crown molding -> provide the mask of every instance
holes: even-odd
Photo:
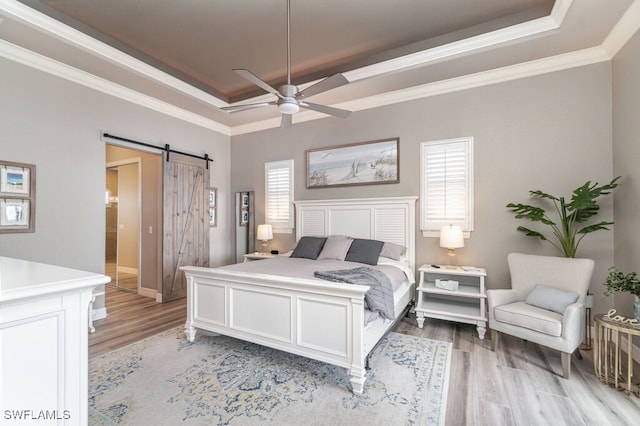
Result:
[[[500,83],[523,78],[554,72],[601,62],[609,61],[610,58],[602,47],[595,47],[578,51],[514,65],[454,78],[398,90],[333,105],[331,106],[350,110],[355,112],[410,101],[433,96]],[[279,126],[280,118],[261,121],[231,128],[232,136],[268,129]],[[298,123],[328,117],[325,115],[310,111],[305,111],[294,115],[294,123]]]
[[[18,21],[46,34],[89,53],[99,58],[131,71],[139,75],[185,94],[218,108],[229,104],[179,79],[104,43],[25,5],[14,0],[0,0],[0,11]]]
[[[612,59],[636,32],[640,31],[640,0],[635,0],[629,7],[622,17],[605,39],[602,46],[609,56]]]
[[[178,91],[218,108],[231,105],[230,104],[137,59],[21,3],[11,0],[0,0],[0,10],[17,20],[57,39],[90,53],[95,56],[124,68],[155,82]],[[544,17],[448,44],[365,67],[345,73],[345,77],[351,82],[413,67],[424,65],[445,59],[473,53],[498,45],[533,36],[559,28],[573,0],[556,0],[550,16]],[[251,102],[260,102],[252,99]]]
[[[441,81],[425,84],[337,104],[332,106],[358,111],[434,96],[567,69],[610,60],[640,28],[640,0],[635,0],[600,46]],[[114,83],[4,41],[0,39],[0,56],[133,103],[229,136],[239,135],[279,127],[281,118],[279,117],[231,127]],[[559,28],[573,0],[557,0],[550,16],[429,50],[350,72],[345,74],[350,81],[361,79],[405,68],[479,51],[499,43],[506,43]],[[228,104],[160,71],[17,2],[0,0],[0,10],[48,33],[47,28],[55,27],[51,35],[77,45],[85,50],[127,67],[181,91],[216,107]],[[294,124],[328,117],[313,111],[303,111],[294,116]],[[270,99],[268,95],[262,95],[252,100]]]
[[[230,128],[215,121],[138,92],[81,70],[2,40],[0,40],[0,56],[10,60],[78,84],[141,106],[226,135],[232,134]]]
[[[344,73],[345,77],[351,82],[373,77],[387,73],[400,71],[406,69],[438,62],[482,51],[500,45],[537,36],[543,33],[557,30],[561,25],[573,0],[557,0],[551,14],[547,16],[465,39],[375,64]]]

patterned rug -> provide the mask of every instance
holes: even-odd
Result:
[[[451,350],[451,344],[392,332],[384,339],[372,356],[362,397],[351,394],[348,372],[342,368],[223,336],[207,336],[199,333],[194,344],[187,341],[181,328],[176,328],[90,360],[89,365],[89,425],[241,425],[275,424],[280,425],[444,425]]]

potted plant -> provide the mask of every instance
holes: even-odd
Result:
[[[604,284],[606,288],[604,292],[604,296],[609,296],[615,292],[627,292],[635,296],[634,310],[634,314],[637,319],[640,319],[640,280],[637,276],[636,272],[631,272],[627,274],[617,271],[615,267],[609,267],[609,273]]]
[[[538,190],[530,191],[531,195],[542,199],[551,200],[558,218],[555,222],[544,208],[520,203],[509,203],[506,207],[512,210],[516,219],[528,219],[534,222],[539,222],[550,227],[557,242],[550,240],[542,233],[519,225],[517,230],[528,236],[535,237],[548,242],[558,249],[565,257],[574,258],[579,244],[586,235],[595,231],[603,229],[609,230],[608,226],[614,223],[610,221],[603,221],[591,224],[585,224],[599,212],[599,206],[596,200],[599,196],[610,194],[618,185],[619,175],[608,184],[600,186],[596,183],[587,182],[573,191],[570,202],[566,201],[564,197],[558,197]]]

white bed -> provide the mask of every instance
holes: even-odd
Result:
[[[185,329],[188,340],[192,342],[198,329],[226,335],[347,368],[354,393],[362,394],[366,375],[365,365],[367,355],[395,322],[381,318],[364,325],[364,296],[368,286],[348,285],[315,279],[304,279],[250,272],[242,272],[226,269],[185,266],[181,268],[185,273],[187,280],[187,318]],[[371,239],[398,244],[407,248],[407,257],[410,270],[415,271],[415,197],[296,201],[296,241],[305,236],[349,235],[355,238]],[[395,313],[398,317],[413,298],[415,282],[410,282],[394,294]]]

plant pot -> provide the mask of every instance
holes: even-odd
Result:
[[[640,320],[640,297],[636,296],[634,296],[635,300],[634,307],[634,315],[636,319]]]

